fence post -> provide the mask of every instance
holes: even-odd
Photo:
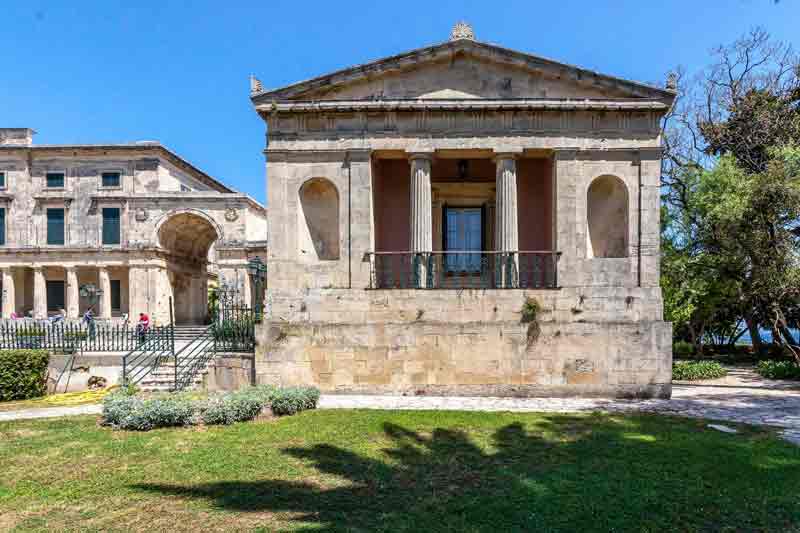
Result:
[[[174,376],[173,391],[177,391],[178,379],[178,364],[177,357],[175,352],[174,333],[174,326],[173,307],[172,296],[169,299],[169,312],[170,324],[169,329],[170,341],[170,349],[173,360],[174,368]]]

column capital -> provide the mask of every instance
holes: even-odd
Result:
[[[580,148],[557,148],[553,150],[555,160],[570,160],[575,158]]]
[[[430,161],[434,160],[434,151],[433,150],[429,151],[412,151],[406,152],[408,159],[411,161],[418,159],[422,159]]]
[[[514,159],[518,159],[523,154],[523,150],[520,148],[503,148],[505,149],[495,150],[494,151],[493,159],[496,161],[501,160]]]

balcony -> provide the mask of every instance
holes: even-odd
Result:
[[[486,251],[405,252],[367,252],[364,260],[370,263],[370,289],[426,289],[430,290],[459,289],[554,289],[558,287],[557,276],[557,262],[561,252],[545,251],[528,251],[508,252]]]

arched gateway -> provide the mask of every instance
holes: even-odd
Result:
[[[179,324],[200,324],[205,321],[207,312],[208,266],[213,260],[213,244],[222,238],[222,231],[218,224],[202,211],[190,209],[182,209],[167,213],[157,225],[156,232],[158,245],[167,252],[168,274],[172,296],[175,322]]]

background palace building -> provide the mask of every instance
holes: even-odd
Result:
[[[206,319],[209,280],[218,279],[238,287],[250,298],[251,282],[245,267],[249,257],[266,255],[266,211],[262,205],[214,179],[157,142],[105,145],[34,145],[32,129],[0,128],[0,271],[2,275],[2,315],[6,318],[15,315],[43,318],[65,308],[68,318],[78,318],[91,303],[78,288],[91,283],[102,290],[97,311],[99,318],[107,319],[146,312],[158,323],[168,323],[170,297],[173,302],[176,323],[203,323]]]

